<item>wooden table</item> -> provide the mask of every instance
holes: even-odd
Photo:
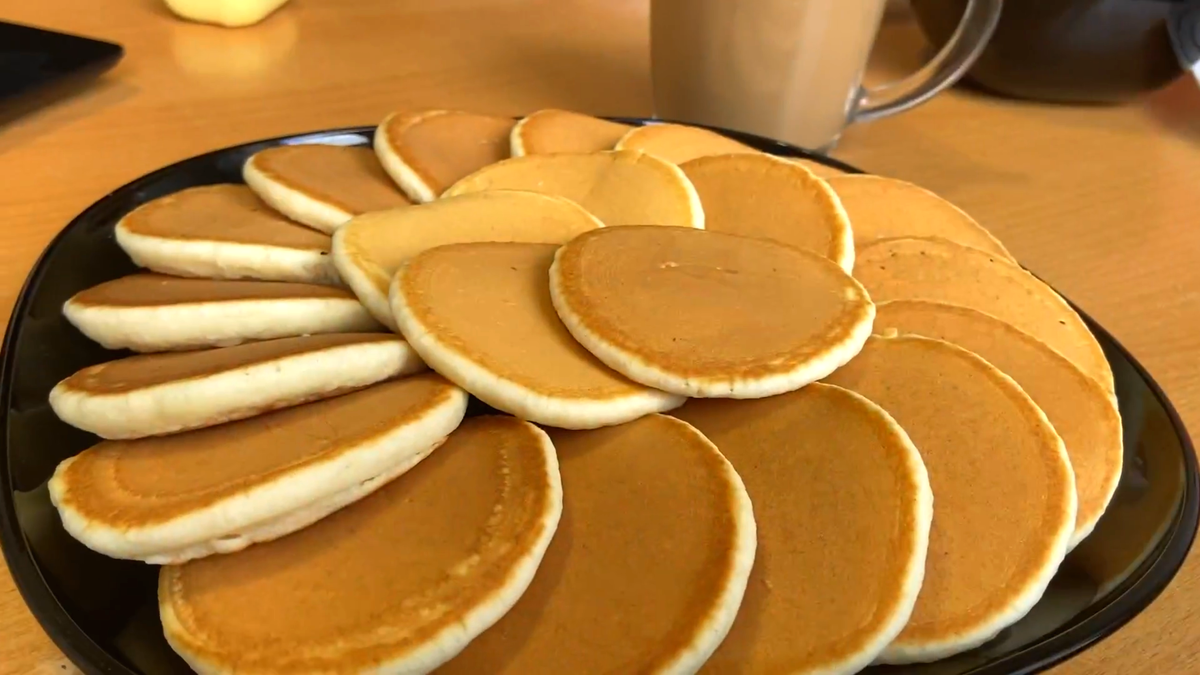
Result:
[[[0,129],[0,310],[6,319],[27,271],[50,238],[89,203],[145,172],[203,151],[264,137],[331,127],[376,123],[389,111],[404,108],[458,108],[507,115],[553,106],[599,114],[649,115],[647,0],[298,0],[258,27],[230,31],[175,21],[156,0],[114,0],[100,4],[83,0],[1,1],[0,17],[124,43],[128,55],[114,71],[82,93]],[[1056,107],[1000,101],[955,91],[907,114],[849,130],[834,155],[871,171],[914,181],[954,200],[996,233],[1023,263],[1057,287],[1113,332],[1160,381],[1192,429],[1200,427],[1200,90],[1182,80],[1143,104],[1123,107]],[[1200,562],[1195,554],[1157,603],[1124,629],[1055,672],[1166,675],[1200,672]],[[0,574],[0,674],[60,673],[72,670],[27,611],[7,574]],[[871,70],[875,80],[910,70],[920,60],[924,42],[905,15],[889,16]]]

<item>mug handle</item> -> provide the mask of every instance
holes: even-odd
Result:
[[[994,32],[999,20],[1004,0],[968,0],[964,13],[954,33],[940,51],[918,71],[900,80],[877,87],[860,89],[857,105],[851,116],[853,122],[874,120],[915,107],[952,85],[971,67],[982,52]]]

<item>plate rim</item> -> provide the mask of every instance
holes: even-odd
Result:
[[[13,582],[27,608],[56,647],[82,672],[112,675],[138,674],[98,644],[78,625],[54,595],[36,563],[15,515],[8,435],[16,336],[20,333],[33,297],[46,274],[46,261],[60,247],[67,233],[101,220],[114,221],[120,206],[145,186],[195,164],[218,161],[221,157],[281,145],[322,142],[341,136],[356,136],[371,142],[376,126],[351,126],[284,135],[236,144],[183,159],[138,177],[102,196],[69,221],[48,243],[29,270],[14,303],[0,351],[0,517],[0,546]],[[1118,588],[1110,591],[1111,599],[1076,624],[1011,653],[994,662],[973,668],[963,675],[1026,675],[1044,670],[1078,655],[1117,631],[1152,604],[1176,576],[1188,556],[1200,523],[1200,474],[1194,445],[1180,416],[1160,385],[1120,342],[1072,302],[1073,307],[1093,331],[1100,333],[1131,365],[1166,412],[1184,455],[1184,481],[1182,502],[1163,539]],[[770,154],[806,158],[852,174],[867,173],[844,162],[776,140],[712,126],[692,124],[723,134]],[[636,117],[607,117],[611,120],[637,126],[671,121]]]

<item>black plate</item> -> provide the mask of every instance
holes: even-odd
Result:
[[[57,463],[94,443],[97,438],[59,422],[47,404],[48,391],[61,379],[83,367],[122,356],[91,343],[67,323],[59,311],[64,301],[77,291],[136,269],[115,243],[112,229],[118,217],[148,200],[194,185],[240,181],[242,163],[253,153],[274,145],[303,143],[370,144],[373,128],[353,128],[263,141],[209,153],[154,172],[115,191],[86,210],[53,240],[31,273],[12,313],[0,365],[0,412],[4,431],[0,469],[0,542],[18,589],[51,638],[84,672],[152,675],[190,672],[163,640],[155,599],[156,569],[140,563],[112,560],[89,550],[66,535],[48,498],[46,483]],[[1126,466],[1114,502],[1091,536],[1069,556],[1041,602],[1024,619],[978,650],[941,662],[920,666],[871,668],[868,672],[932,675],[1006,675],[1036,672],[1067,658],[1110,634],[1142,610],[1164,589],[1183,562],[1196,532],[1200,491],[1193,448],[1174,409],[1144,369],[1100,327],[1089,321],[1112,365],[1125,428]],[[729,136],[774,154],[809,157],[851,172],[851,167],[758,137],[729,132]]]

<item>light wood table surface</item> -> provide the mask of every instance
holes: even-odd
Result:
[[[127,57],[111,73],[80,94],[0,128],[0,310],[6,319],[29,267],[54,234],[90,203],[139,175],[194,154],[259,138],[331,127],[376,123],[389,111],[405,108],[458,108],[511,116],[547,106],[611,115],[650,115],[647,0],[296,0],[260,26],[232,31],[175,21],[156,0],[39,0],[0,0],[0,18],[110,39],[126,45]],[[1017,257],[1107,327],[1157,377],[1189,426],[1200,430],[1200,93],[1193,82],[1182,81],[1141,104],[1119,107],[1059,107],[1000,101],[955,90],[909,113],[849,130],[834,155],[870,171],[917,182],[956,202],[994,231]],[[1170,675],[1200,672],[1200,565],[1195,554],[1159,600],[1123,630],[1054,672]],[[0,572],[0,674],[73,672],[28,612],[5,570]],[[898,15],[888,20],[872,64],[872,80],[906,71],[920,60],[924,42],[910,21]]]

